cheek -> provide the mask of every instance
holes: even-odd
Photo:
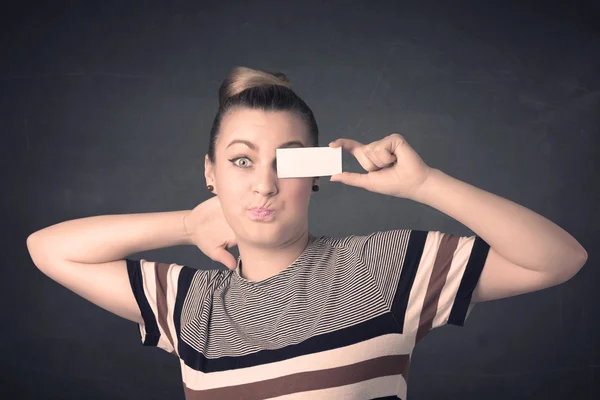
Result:
[[[241,209],[242,211],[250,204],[245,204],[244,200],[248,197],[242,195],[243,189],[238,185],[225,184],[221,183],[219,186],[219,199],[222,208],[231,214],[237,214]]]
[[[292,201],[300,207],[301,206],[308,202],[310,195],[311,191],[311,187],[304,185],[298,185],[293,188],[291,188],[289,197],[291,201]]]
[[[226,194],[229,199],[234,198],[239,199],[239,194],[249,189],[238,183],[243,181],[238,178],[228,178],[230,177],[223,179],[220,182],[219,188],[221,193]]]

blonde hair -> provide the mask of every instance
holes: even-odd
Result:
[[[273,73],[262,70],[248,68],[239,66],[233,69],[224,80],[219,91],[219,105],[222,107],[228,99],[250,88],[272,85],[276,85],[285,87],[291,90],[291,85],[285,74],[279,72]]]
[[[237,108],[245,108],[275,111],[287,111],[292,112],[301,118],[306,123],[310,138],[310,146],[318,146],[318,127],[312,111],[308,106],[291,88],[290,82],[286,75],[280,72],[273,72],[239,66],[232,69],[224,79],[219,89],[219,107],[211,129],[208,155],[211,162],[215,164],[215,149],[220,127],[223,119],[230,110]]]

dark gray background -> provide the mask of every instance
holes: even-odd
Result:
[[[400,132],[429,165],[459,179],[528,207],[562,226],[588,249],[589,261],[580,273],[563,285],[529,294],[477,305],[464,328],[447,326],[434,331],[414,350],[407,396],[412,399],[600,399],[599,303],[597,294],[599,278],[595,247],[599,221],[598,138],[600,131],[600,34],[597,2],[568,2],[540,5],[528,2],[444,1],[304,1],[296,2],[148,2],[19,3],[2,9],[0,97],[3,250],[0,298],[2,304],[0,395],[13,394],[10,398],[163,399],[184,398],[178,360],[165,352],[141,346],[136,324],[113,315],[75,295],[37,271],[27,252],[25,238],[34,231],[65,220],[95,215],[190,209],[210,196],[205,187],[203,164],[220,83],[231,68],[238,65],[285,72],[295,90],[313,109],[321,131],[320,146],[342,136],[366,143]],[[324,179],[310,209],[311,233],[334,235],[365,234],[378,230],[405,228],[472,234],[468,228],[434,209],[412,201],[379,195]],[[151,251],[134,256],[204,268],[220,267],[192,246]],[[344,170],[363,172],[357,161],[344,152]]]

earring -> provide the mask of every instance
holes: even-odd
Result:
[[[319,186],[317,185],[313,185],[312,188],[313,191],[315,192],[319,191]]]
[[[213,185],[207,185],[207,190],[212,192],[214,189]]]

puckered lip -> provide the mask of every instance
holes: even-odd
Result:
[[[253,207],[249,209],[250,211],[263,212],[271,212],[275,211],[275,210],[271,208],[261,207]]]

